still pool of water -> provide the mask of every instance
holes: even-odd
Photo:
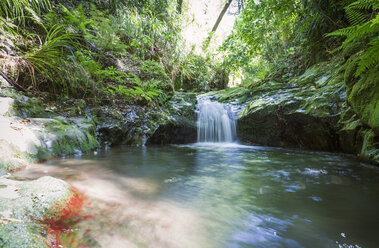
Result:
[[[49,161],[16,174],[18,178],[34,178],[44,175],[52,175],[66,180],[85,193],[97,204],[92,204],[92,212],[96,211],[95,217],[82,224],[82,228],[90,228],[98,246],[109,247],[290,247],[379,247],[379,168],[360,163],[350,156],[336,154],[228,144],[194,144],[196,145],[144,147],[118,147],[81,156]]]

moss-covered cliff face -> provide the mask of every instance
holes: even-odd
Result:
[[[302,75],[292,79],[289,83],[271,82],[256,85],[250,88],[236,88],[218,92],[220,102],[232,102],[238,100],[239,104],[247,104],[238,117],[238,133],[240,141],[259,145],[280,146],[327,151],[339,151],[356,154],[364,160],[379,164],[379,137],[377,131],[379,127],[377,120],[379,116],[377,104],[379,98],[376,79],[370,74],[365,80],[370,80],[370,84],[361,80],[353,85],[346,85],[344,81],[344,69],[341,61],[336,60],[330,62],[320,63],[310,68]]]

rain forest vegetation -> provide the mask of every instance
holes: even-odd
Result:
[[[150,0],[146,1],[94,1],[24,0],[10,0],[0,2],[0,71],[9,83],[21,90],[41,95],[46,95],[52,99],[63,96],[85,99],[90,102],[97,103],[124,101],[131,104],[152,105],[162,105],[169,99],[175,89],[202,90],[207,88],[218,65],[208,57],[196,55],[182,48],[181,29],[181,0],[179,12],[177,1]]]
[[[245,86],[253,87],[258,83],[263,83],[272,80],[288,82],[293,77],[299,75],[311,66],[319,62],[329,60],[335,57],[342,57],[345,61],[346,73],[353,73],[353,77],[348,80],[357,80],[365,74],[375,72],[379,53],[379,19],[378,15],[379,1],[375,0],[292,0],[283,1],[271,0],[244,0],[245,6],[235,25],[233,32],[224,43],[220,50],[225,54],[224,64],[234,73],[239,73],[244,79]]]
[[[377,70],[379,55],[379,22],[378,15],[379,1],[373,0],[237,0],[241,9],[232,33],[218,50],[218,56],[204,47],[204,55],[195,54],[194,49],[185,49],[181,34],[186,2],[174,0],[167,1],[159,0],[135,1],[130,0],[90,1],[72,0],[67,1],[53,0],[9,0],[0,2],[0,73],[11,84],[21,90],[54,98],[64,96],[83,99],[95,103],[124,101],[128,103],[154,106],[163,105],[172,95],[175,90],[194,91],[205,91],[227,87],[229,75],[241,77],[243,87],[251,88],[272,81],[288,82],[313,65],[336,57],[344,59],[346,83],[366,78]],[[210,34],[216,29],[232,1],[227,0],[221,12]]]

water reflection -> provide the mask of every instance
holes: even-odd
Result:
[[[95,154],[85,154],[80,158],[70,158],[52,161],[15,174],[19,179],[36,178],[47,174],[65,179],[84,192],[92,199],[92,204],[87,211],[96,217],[79,224],[80,229],[91,229],[91,233],[102,247],[350,247],[376,247],[379,220],[376,212],[379,206],[379,172],[377,168],[361,164],[350,157],[335,154],[246,146],[225,143],[218,146],[203,143],[196,145],[134,148],[128,147],[113,148],[108,151],[99,151]]]

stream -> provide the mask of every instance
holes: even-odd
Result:
[[[338,154],[241,145],[230,143],[198,143],[187,145],[136,147],[116,147],[87,154],[49,161],[16,173],[14,177],[20,180],[32,179],[47,175],[64,179],[86,195],[91,201],[84,211],[91,217],[75,225],[77,238],[85,240],[88,233],[92,238],[92,247],[207,247],[378,247],[379,220],[377,212],[379,208],[379,169],[359,162],[351,156]]]

